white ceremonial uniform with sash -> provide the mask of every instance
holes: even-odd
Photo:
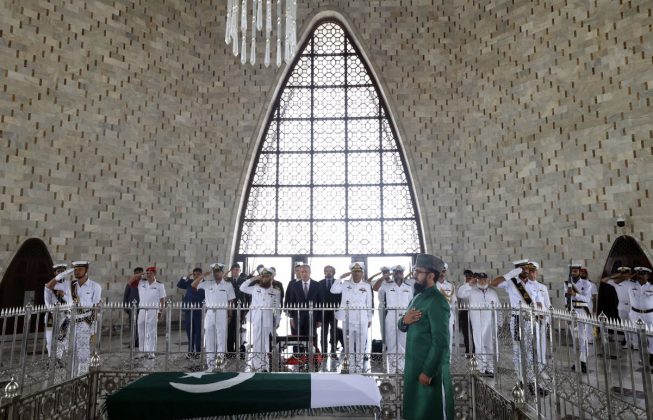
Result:
[[[589,317],[591,313],[592,295],[594,288],[593,284],[589,280],[580,278],[576,281],[566,282],[565,294],[568,290],[570,285],[576,294],[570,300],[571,306],[570,310],[583,317]],[[580,355],[581,362],[586,363],[587,361],[588,349],[588,342],[591,331],[591,326],[587,323],[579,320],[578,325],[578,335]]]
[[[528,282],[524,283],[517,276],[500,283],[498,287],[504,289],[508,294],[511,306],[513,310],[511,315],[510,324],[511,334],[513,341],[513,362],[517,371],[518,378],[523,381],[521,374],[521,360],[520,341],[522,341],[528,355],[532,348],[532,335],[530,331],[530,318],[522,316],[524,311],[520,313],[519,308],[523,307],[527,307],[541,301],[538,288]],[[529,383],[534,382],[534,373],[531,357],[526,357],[525,363],[526,367],[527,379]]]
[[[78,309],[71,314],[71,319],[75,324],[75,336],[74,349],[76,369],[76,375],[83,375],[88,372],[90,356],[91,337],[96,333],[95,306],[100,303],[102,288],[98,283],[88,278],[82,286],[76,280],[72,281],[67,280],[54,286],[56,290],[62,290],[70,296],[71,301],[78,304]]]
[[[52,357],[52,347],[54,324],[54,311],[51,310],[57,305],[65,305],[71,302],[70,297],[70,293],[66,294],[63,290],[65,296],[57,296],[58,290],[54,290],[44,287],[44,302],[46,307],[52,311],[46,312],[44,316],[45,328],[46,348],[48,356]],[[54,339],[58,341],[56,351],[56,358],[60,360],[66,351],[68,346],[68,340],[66,340],[66,332],[68,329],[70,320],[67,311],[60,310],[58,313],[57,326],[57,335]]]

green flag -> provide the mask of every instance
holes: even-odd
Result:
[[[308,374],[286,373],[211,373],[201,372],[191,373],[167,372],[148,375],[107,397],[104,408],[110,419],[138,418],[143,419],[176,419],[256,414],[256,418],[283,413],[290,415],[319,410],[326,412],[347,411],[366,411],[372,413],[380,406],[381,396],[373,378],[359,375],[347,375],[323,373]]]

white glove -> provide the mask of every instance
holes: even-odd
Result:
[[[515,268],[503,276],[506,281],[507,281],[517,276],[522,273],[523,270],[520,268]]]
[[[74,268],[71,268],[55,276],[56,281],[60,281],[66,277],[68,275],[69,275],[74,272]]]

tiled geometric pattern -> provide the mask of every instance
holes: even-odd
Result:
[[[653,38],[650,0],[573,2],[562,0],[473,1],[469,0],[298,1],[298,31],[311,15],[326,8],[342,11],[372,64],[397,125],[415,184],[428,250],[445,256],[455,277],[466,265],[496,274],[504,270],[512,258],[528,256],[542,261],[544,279],[557,285],[570,259],[584,259],[596,276],[618,232],[613,219],[622,212],[628,218],[625,231],[653,250],[653,108]],[[118,296],[127,273],[137,264],[157,263],[168,288],[175,277],[196,264],[229,259],[243,190],[260,127],[282,71],[272,68],[241,66],[224,43],[224,1],[140,0],[6,0],[0,8],[0,271],[4,272],[14,252],[27,237],[44,238],[55,260],[90,259],[94,276],[103,281],[107,296]]]

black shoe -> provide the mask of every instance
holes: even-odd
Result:
[[[652,369],[653,367],[653,354],[649,354],[649,365]]]
[[[587,373],[587,366],[586,362],[581,362],[581,372],[583,373]]]
[[[490,378],[494,378],[494,373],[490,371],[488,371],[486,370],[483,374],[482,376]]]
[[[575,364],[571,366],[570,370],[573,372],[577,371],[576,370]]]

